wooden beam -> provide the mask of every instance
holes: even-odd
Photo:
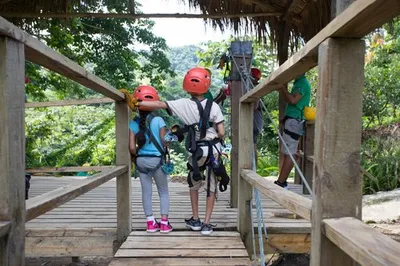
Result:
[[[25,94],[24,86],[25,66],[24,48],[22,44],[4,36],[0,36],[0,170],[0,220],[5,221],[10,221],[11,227],[9,231],[8,237],[0,239],[0,265],[24,265],[25,259],[24,247],[25,213],[25,175],[24,171],[25,167],[25,129],[24,120],[25,112],[24,108]]]
[[[6,222],[2,221],[1,223],[0,221],[0,239],[8,234],[11,228],[11,224],[10,222]]]
[[[26,103],[25,106],[27,108],[52,107],[63,106],[88,105],[91,104],[96,104],[113,103],[116,101],[115,100],[108,98],[92,98],[94,99],[80,100],[73,100],[59,101],[39,102]]]
[[[247,170],[242,170],[241,174],[244,179],[250,184],[257,189],[263,194],[281,205],[291,211],[299,215],[305,219],[311,220],[311,210],[312,204],[311,200],[302,196],[280,187],[276,185],[264,178],[259,175],[253,171]]]
[[[62,75],[80,84],[96,91],[104,95],[117,101],[121,101],[124,100],[124,95],[116,89],[98,77],[92,74],[78,64],[66,57],[58,53],[16,26],[1,17],[0,18],[0,35],[4,35],[23,43],[25,46],[25,55],[27,60],[45,67]]]
[[[127,105],[123,101],[115,104],[116,120],[116,165],[128,165],[128,170],[117,177],[117,241],[121,244],[131,232],[132,228],[132,217],[131,172],[131,155],[129,149],[129,125],[130,111]]]
[[[79,18],[83,17],[88,18],[103,18],[126,19],[138,19],[161,18],[174,18],[181,19],[179,18],[194,19],[212,19],[231,18],[254,17],[278,17],[283,14],[279,12],[246,13],[242,13],[224,14],[219,13],[215,14],[201,14],[179,13],[163,13],[141,14],[115,13],[11,13],[1,12],[0,16],[10,18]]]
[[[356,261],[363,266],[399,266],[399,259],[400,243],[397,242],[374,229],[357,219],[350,217],[344,217],[346,218],[332,219],[323,219],[323,232],[328,238],[332,242]]]
[[[240,138],[239,147],[240,152],[239,155],[239,169],[253,169],[254,144],[253,143],[253,125],[254,107],[252,103],[240,103],[239,112],[239,140]],[[238,229],[250,257],[253,253],[252,240],[252,234],[253,226],[251,222],[251,211],[250,204],[252,197],[252,186],[241,176],[239,171],[238,182]]]
[[[68,185],[43,194],[39,196],[27,200],[26,207],[26,211],[27,221],[31,220],[61,205],[93,189],[110,180],[115,177],[127,172],[129,166],[117,166],[96,175],[88,178],[74,185]]]
[[[88,167],[49,167],[31,168],[27,168],[25,172],[33,174],[36,173],[52,173],[57,172],[62,173],[81,172],[99,171],[103,171],[112,169],[116,166],[92,166]]]
[[[307,122],[305,127],[304,144],[304,148],[303,146],[304,152],[306,157],[311,156],[313,156],[314,152],[315,134],[315,123],[309,123]],[[304,166],[303,173],[307,181],[311,188],[312,190],[313,184],[313,162],[310,162],[307,158],[303,158],[304,162]],[[309,194],[309,192],[305,185],[303,183],[303,194]]]
[[[266,79],[256,86],[256,88],[244,95],[240,100],[244,102],[254,102],[263,96],[274,91],[278,84],[285,84],[296,78],[298,75],[306,72],[317,65],[318,55],[318,46],[329,37],[361,38],[394,17],[400,14],[400,1],[396,0],[364,0],[362,1],[356,1],[332,21],[316,35],[300,50],[276,70]]]
[[[232,55],[236,63],[232,63],[232,70],[230,75],[233,80],[232,80],[230,85],[231,89],[230,103],[231,107],[231,118],[239,118],[239,100],[242,95],[246,93],[245,86],[241,79],[241,75],[242,69],[240,69],[241,66],[246,69],[250,69],[251,65],[252,58],[252,54],[246,53],[244,56],[238,47],[242,48],[247,42],[236,41],[231,43],[231,49],[232,53],[237,53]],[[231,208],[237,208],[238,204],[238,179],[240,175],[239,164],[239,144],[240,140],[239,135],[239,125],[235,119],[231,119],[231,141],[232,145],[231,158],[231,180],[230,184],[231,188]]]
[[[362,91],[364,83],[364,60],[365,46],[364,42],[358,39],[336,39],[330,38],[321,44],[319,50],[319,89],[317,93],[317,116],[315,134],[313,192],[314,196],[312,210],[312,233],[311,266],[324,265],[355,265],[353,260],[343,251],[336,246],[322,234],[322,220],[327,218],[354,217],[361,219],[362,201],[362,179],[360,175],[360,160],[362,117]]]

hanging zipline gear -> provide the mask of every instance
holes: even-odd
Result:
[[[224,89],[221,89],[217,96],[212,100],[217,103],[218,104],[219,104],[223,105],[225,100],[226,100],[227,96]]]
[[[151,122],[154,117],[155,116],[149,115],[148,115],[146,119],[146,125],[145,134],[147,135],[149,143],[153,144],[156,148],[160,154],[160,156],[152,155],[145,155],[141,154],[136,156],[139,157],[159,157],[161,158],[160,162],[155,168],[151,169],[143,168],[139,166],[136,163],[136,169],[140,172],[141,172],[145,174],[152,175],[161,167],[164,172],[165,173],[169,175],[170,174],[174,171],[174,166],[170,159],[170,155],[168,149],[166,148],[164,149],[157,140],[150,128]],[[138,123],[140,123],[140,117],[137,117],[133,120]]]
[[[199,100],[195,96],[191,99],[196,103],[200,117],[199,122],[190,125],[186,125],[172,133],[178,136],[187,133],[185,144],[186,150],[192,154],[191,161],[192,162],[187,164],[189,172],[187,180],[188,180],[189,187],[194,187],[191,178],[195,181],[199,181],[203,179],[202,172],[207,169],[207,175],[206,179],[207,183],[207,196],[210,196],[211,178],[211,171],[213,171],[216,176],[220,178],[220,191],[224,192],[226,189],[230,179],[226,172],[221,156],[222,155],[217,146],[217,144],[221,143],[221,139],[217,138],[210,140],[203,140],[205,139],[208,128],[213,127],[214,124],[210,122],[210,114],[213,102],[205,98],[206,104],[204,108]],[[202,157],[206,157],[205,163],[203,165],[199,166],[198,162]],[[208,152],[206,156],[204,156],[202,147],[208,147]],[[216,161],[219,163],[218,167],[213,167],[212,162]],[[214,158],[214,147],[218,153],[218,158]]]
[[[187,72],[184,77],[183,84],[183,89],[189,93],[194,93],[200,95],[201,95],[205,94],[208,90],[210,86],[211,82],[211,77],[209,73],[209,71],[204,68],[198,67],[194,67]]]

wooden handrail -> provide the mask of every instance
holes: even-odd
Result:
[[[8,234],[11,227],[11,223],[7,221],[0,221],[0,239]]]
[[[31,168],[27,168],[25,172],[33,174],[35,173],[39,173],[58,172],[63,173],[80,172],[99,171],[103,171],[115,168],[115,166],[91,166],[87,167],[49,167]]]
[[[78,18],[82,17],[87,18],[105,18],[126,19],[130,19],[134,20],[137,19],[160,18],[178,18],[201,19],[209,19],[232,18],[257,17],[278,17],[283,14],[280,12],[271,12],[249,13],[220,14],[204,14],[182,13],[155,13],[141,14],[119,13],[83,13],[79,12],[71,13],[53,13],[49,12],[43,13],[25,13],[3,12],[0,14],[4,17],[11,18],[11,17],[16,18]]]
[[[371,32],[374,29],[380,26],[394,17],[400,14],[400,1],[396,0],[364,0],[362,1],[356,1],[333,20],[323,29],[316,35],[301,49],[271,74],[268,78],[264,80],[252,90],[240,98],[241,102],[254,102],[263,96],[275,90],[278,84],[285,84],[296,78],[297,76],[306,72],[317,65],[318,57],[318,48],[321,43],[329,37],[360,38]]]
[[[280,187],[272,183],[266,179],[262,177],[253,171],[249,170],[242,170],[241,175],[246,181],[254,187],[258,189],[261,193],[273,200],[289,210],[295,213],[308,220],[311,220],[311,213],[312,201],[307,198]]]
[[[43,194],[39,196],[33,198],[26,201],[26,221],[31,220],[61,205],[83,194],[120,175],[128,171],[128,166],[117,166],[102,172],[92,177],[86,179],[76,184],[68,185]]]
[[[120,101],[124,100],[124,95],[109,84],[98,77],[92,74],[78,64],[66,57],[58,53],[30,35],[17,27],[2,17],[0,17],[0,35],[4,35],[23,43],[25,46],[25,55],[27,60],[45,67],[62,75],[80,84],[96,91],[116,101]]]
[[[331,241],[345,252],[352,258],[363,266],[392,266],[399,265],[399,260],[400,244],[389,237],[381,233],[355,218],[349,217],[333,219],[324,219],[322,231]]]
[[[113,103],[116,101],[115,100],[108,98],[92,98],[94,99],[76,100],[57,101],[39,102],[35,102],[27,103],[25,104],[25,108],[30,108],[49,107],[66,106],[79,105],[98,104],[109,103]]]

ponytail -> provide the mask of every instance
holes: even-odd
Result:
[[[136,135],[136,140],[137,138],[136,144],[137,142],[138,149],[140,149],[145,145],[146,141],[145,133],[147,124],[146,122],[148,114],[150,114],[150,112],[144,111],[139,111],[140,120],[139,121],[139,131]]]

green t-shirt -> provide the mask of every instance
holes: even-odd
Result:
[[[204,96],[204,98],[205,98],[212,101],[213,100],[213,96],[210,91],[209,89]]]
[[[310,104],[310,101],[311,87],[309,82],[305,76],[301,76],[295,80],[293,87],[291,91],[291,95],[294,95],[295,93],[299,93],[303,96],[302,97],[297,103],[298,104],[292,104],[288,103],[286,107],[285,115],[293,118],[300,119],[304,119],[304,108]]]

